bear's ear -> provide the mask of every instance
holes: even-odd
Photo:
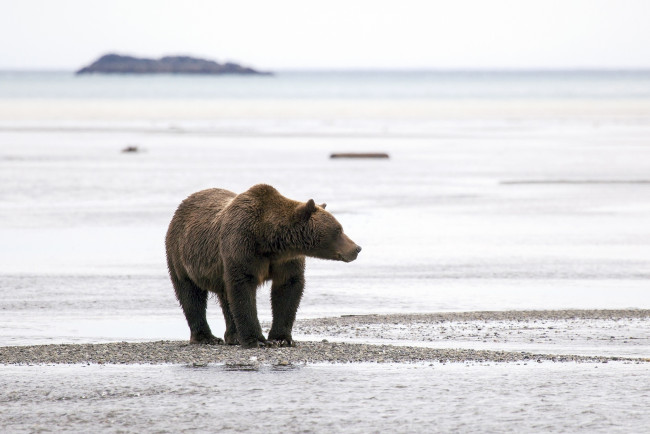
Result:
[[[321,208],[325,209],[327,205],[326,203],[323,203],[319,205]]]
[[[311,217],[312,213],[313,213],[317,210],[314,200],[310,199],[306,204],[300,204],[297,208],[296,213],[299,219],[307,220]]]

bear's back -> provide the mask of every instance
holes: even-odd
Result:
[[[232,201],[237,195],[229,190],[213,188],[194,193],[184,200],[177,209],[169,226],[166,236],[166,246],[168,265],[170,269],[179,272],[184,268],[186,273],[190,272],[188,264],[206,264],[213,261],[218,249],[217,236],[222,212]]]
[[[205,224],[214,221],[215,217],[238,195],[225,189],[212,188],[197,192],[191,195],[182,202],[179,206],[170,225],[179,224],[185,227]]]

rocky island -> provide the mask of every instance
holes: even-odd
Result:
[[[225,74],[264,75],[270,75],[270,73],[260,71],[234,63],[218,63],[214,61],[186,56],[168,56],[157,59],[139,58],[115,54],[106,54],[91,64],[77,71],[76,74],[102,73],[107,74],[204,74],[208,75]]]

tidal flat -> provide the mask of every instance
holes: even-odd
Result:
[[[89,77],[81,82],[64,73],[3,75],[0,102],[0,422],[3,432],[512,432],[644,432],[650,424],[649,345],[650,213],[649,74],[466,74],[288,74],[269,80],[199,80],[177,77],[150,79]],[[294,331],[299,347],[245,351],[228,347],[187,346],[188,330],[165,269],[164,234],[176,206],[191,193],[214,186],[240,192],[257,183],[270,183],[287,197],[325,202],[352,238],[365,248],[355,263],[347,264],[308,260],[306,286]],[[258,313],[266,331],[271,318],[268,285],[258,291]],[[215,335],[223,335],[224,327],[217,301],[210,300],[208,319]],[[332,153],[388,153],[390,159],[329,159]],[[121,153],[129,146],[140,152]]]
[[[96,428],[106,432],[249,431],[279,432],[374,431],[377,427],[398,432],[514,432],[529,431],[642,432],[650,421],[646,408],[650,405],[650,353],[648,349],[650,310],[493,311],[423,314],[361,315],[299,320],[295,330],[319,341],[300,341],[296,347],[247,350],[234,346],[191,345],[186,341],[166,341],[0,346],[0,424],[9,432],[80,432]],[[524,350],[537,346],[555,352],[537,353]],[[445,343],[440,349],[430,346],[433,337]],[[477,343],[497,336],[483,350]],[[573,348],[575,355],[557,350]],[[506,341],[511,350],[499,349]]]
[[[0,347],[0,364],[185,364],[204,365],[212,363],[256,366],[331,363],[508,362],[552,361],[557,362],[606,362],[611,361],[650,362],[650,310],[564,310],[550,311],[464,312],[428,314],[361,315],[300,320],[295,327],[296,334],[314,339],[300,342],[293,348],[267,348],[245,351],[237,346],[219,345],[191,345],[186,341],[119,342],[95,344],[61,344],[10,346]],[[264,324],[267,332],[270,324]]]

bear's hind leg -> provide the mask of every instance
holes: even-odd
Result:
[[[177,298],[183,310],[191,332],[190,341],[191,344],[223,344],[223,340],[213,335],[207,322],[206,315],[208,293],[200,288],[188,278],[182,279],[171,278]]]
[[[225,290],[225,286],[223,282],[220,282],[214,290],[218,297],[219,301],[224,317],[226,328],[224,337],[226,345],[238,345],[239,342],[236,325],[234,321]]]

